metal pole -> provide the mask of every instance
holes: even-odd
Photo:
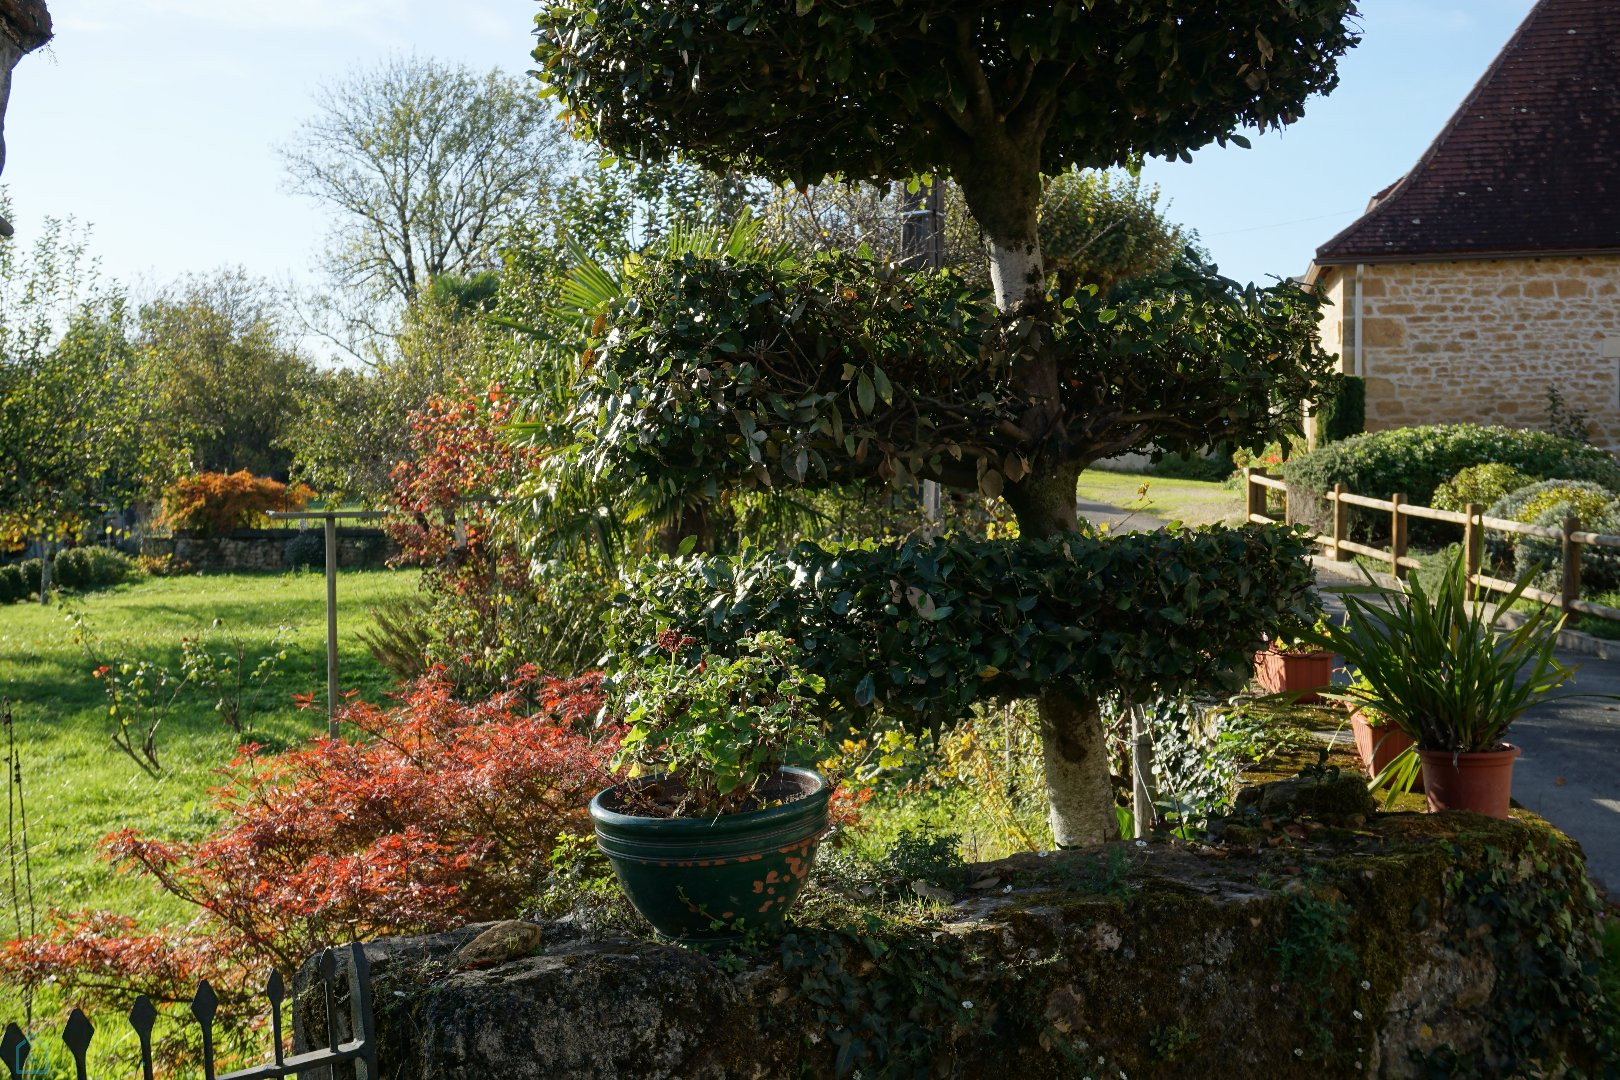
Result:
[[[335,740],[339,735],[339,726],[337,713],[338,692],[337,611],[337,533],[335,516],[329,513],[325,517],[325,557],[327,636],[327,677],[329,737]]]
[[[901,264],[909,269],[925,267],[938,270],[944,267],[943,184],[936,177],[914,194],[902,189],[902,211]],[[922,482],[922,498],[925,522],[923,533],[926,538],[934,539],[942,532],[941,496],[939,484],[931,479]]]

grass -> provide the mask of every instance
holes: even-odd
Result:
[[[1190,526],[1222,523],[1233,524],[1241,522],[1243,515],[1242,493],[1235,483],[1176,479],[1147,475],[1096,470],[1088,470],[1081,474],[1077,492],[1080,499],[1120,507],[1166,521],[1177,521]],[[1145,497],[1139,492],[1146,485]]]
[[[213,710],[214,699],[188,687],[156,735],[163,776],[150,777],[110,744],[106,694],[80,647],[74,644],[62,605],[19,604],[0,608],[0,698],[10,699],[24,778],[35,901],[40,910],[102,908],[148,921],[185,915],[184,907],[143,880],[116,873],[99,858],[98,839],[112,831],[128,827],[173,839],[198,838],[216,824],[206,798],[218,770],[232,759],[238,741]],[[277,575],[214,575],[148,579],[68,600],[92,626],[104,659],[145,660],[179,671],[182,636],[241,636],[251,657],[269,651],[281,625],[291,630],[287,658],[258,699],[261,709],[253,718],[253,740],[272,746],[290,746],[324,729],[324,713],[296,710],[293,694],[312,692],[324,702],[325,664],[324,578],[316,573]],[[379,701],[393,684],[355,635],[371,623],[367,607],[416,586],[412,572],[345,572],[338,582],[340,685]],[[5,916],[0,936],[16,932],[8,884],[0,884]]]

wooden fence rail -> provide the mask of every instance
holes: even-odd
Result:
[[[1466,576],[1472,591],[1511,592],[1518,584],[1484,573],[1484,537],[1492,531],[1552,540],[1560,546],[1563,571],[1558,593],[1528,586],[1522,594],[1525,598],[1555,606],[1568,613],[1586,614],[1620,622],[1620,610],[1581,599],[1582,556],[1587,547],[1620,549],[1620,536],[1584,531],[1575,515],[1567,516],[1559,529],[1486,516],[1481,506],[1470,503],[1462,513],[1409,503],[1403,493],[1382,500],[1349,492],[1343,484],[1324,494],[1332,509],[1331,533],[1315,532],[1312,538],[1335,561],[1347,561],[1353,554],[1388,562],[1392,575],[1401,580],[1422,563],[1408,554],[1408,524],[1412,517],[1462,526]],[[1253,468],[1245,470],[1245,503],[1247,520],[1257,523],[1275,523],[1292,520],[1291,496],[1286,481]],[[1389,513],[1391,540],[1387,550],[1349,540],[1349,507]],[[1279,491],[1283,499],[1283,516],[1280,520],[1269,513],[1268,492]]]

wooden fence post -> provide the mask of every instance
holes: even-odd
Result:
[[[1391,563],[1393,576],[1398,580],[1404,580],[1407,575],[1406,569],[1401,563],[1407,552],[1407,517],[1400,512],[1406,501],[1404,494],[1397,493],[1391,497],[1392,511]]]
[[[1245,481],[1245,511],[1246,523],[1251,522],[1255,514],[1265,514],[1265,489],[1254,483],[1254,476],[1260,471],[1252,467],[1245,467],[1244,473]]]
[[[1335,483],[1332,495],[1332,524],[1333,536],[1331,554],[1332,560],[1341,562],[1347,559],[1348,555],[1341,547],[1341,542],[1347,538],[1348,526],[1348,506],[1341,500],[1347,489],[1343,483]]]
[[[1573,540],[1573,533],[1580,531],[1580,523],[1575,515],[1567,515],[1563,522],[1562,552],[1563,562],[1562,606],[1565,613],[1572,612],[1572,603],[1580,598],[1581,587],[1581,545]]]
[[[1465,509],[1466,520],[1464,527],[1464,552],[1466,589],[1465,594],[1468,600],[1473,601],[1478,598],[1479,590],[1476,579],[1482,573],[1483,553],[1483,526],[1480,519],[1483,515],[1483,509],[1479,504],[1469,503]]]

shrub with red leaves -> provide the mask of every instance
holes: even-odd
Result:
[[[108,857],[155,880],[162,889],[198,907],[199,917],[187,926],[144,930],[128,919],[104,913],[57,914],[50,933],[0,945],[0,975],[31,986],[53,980],[86,998],[125,1003],[137,991],[162,1003],[189,1000],[199,978],[208,977],[224,998],[243,1004],[272,965],[287,972],[320,947],[348,940],[449,929],[472,921],[513,917],[543,884],[558,836],[589,830],[585,809],[592,794],[611,783],[606,765],[614,746],[582,735],[601,703],[600,676],[543,680],[526,668],[502,691],[472,705],[456,701],[441,673],[434,672],[409,688],[394,708],[353,703],[342,716],[359,737],[316,741],[276,757],[250,747],[223,772],[228,782],[213,793],[225,823],[199,842],[168,842],[126,830],[106,838]]]
[[[316,494],[310,488],[300,484],[290,486],[266,477],[257,477],[244,470],[234,473],[202,473],[177,479],[164,493],[163,523],[176,531],[203,536],[212,536],[242,528],[257,527],[268,523],[267,514],[272,511],[302,510]]]
[[[511,417],[511,406],[498,384],[480,395],[464,389],[455,397],[436,397],[410,416],[412,459],[398,463],[393,470],[392,506],[396,513],[386,527],[401,548],[401,562],[425,565],[467,587],[488,576],[486,563],[494,501],[535,465],[535,451],[514,445],[501,434]]]

